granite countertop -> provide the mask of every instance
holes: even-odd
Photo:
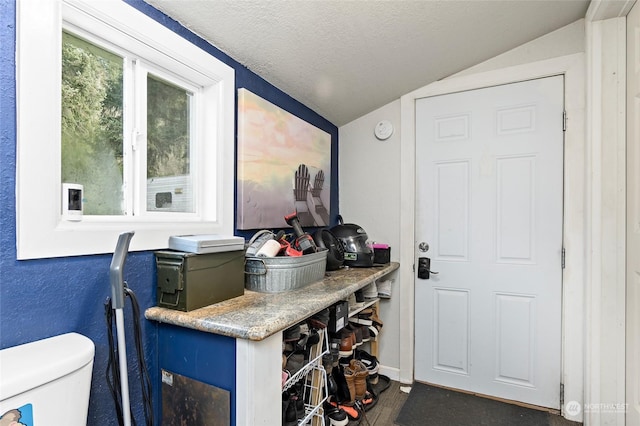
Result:
[[[400,264],[392,262],[386,266],[367,268],[351,268],[327,272],[323,280],[296,290],[280,293],[261,293],[245,289],[244,295],[188,312],[184,312],[160,307],[153,307],[145,310],[145,317],[150,320],[232,337],[257,341],[262,340],[307,318],[319,311],[341,300],[345,300],[350,294],[398,268]]]

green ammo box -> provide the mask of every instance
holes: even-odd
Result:
[[[157,306],[184,311],[190,311],[245,294],[244,293],[244,250],[201,254],[176,251],[155,251],[157,270]]]

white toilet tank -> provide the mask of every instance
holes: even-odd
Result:
[[[87,420],[93,361],[95,351],[93,342],[85,336],[75,333],[70,333],[0,350],[0,424],[10,424],[14,420],[26,426],[55,426],[59,425],[72,426],[86,426]]]

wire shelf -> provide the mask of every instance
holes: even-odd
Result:
[[[328,334],[325,330],[324,335],[323,351],[319,355],[312,359],[299,370],[295,373],[287,380],[283,386],[283,392],[289,389],[298,382],[310,372],[317,366],[322,366],[322,358],[324,355],[329,353],[328,347]]]
[[[305,417],[299,421],[298,425],[300,426],[309,424],[314,417],[318,418],[320,423],[315,423],[325,426],[323,404],[326,401],[328,393],[327,388],[327,380],[326,371],[322,365],[318,365],[311,369],[317,374],[319,374],[319,379],[315,385],[313,382],[315,380],[308,378],[305,384],[304,389],[305,413]],[[319,395],[320,399],[316,404],[312,403],[313,395]]]
[[[322,345],[318,355],[309,360],[307,364],[289,378],[283,386],[283,393],[304,379],[303,390],[303,396],[305,412],[304,418],[300,419],[297,424],[301,426],[309,424],[325,426],[323,405],[327,398],[328,393],[327,386],[327,374],[322,363],[323,356],[329,353],[328,334],[326,329],[320,330],[321,336],[321,340],[318,344]]]

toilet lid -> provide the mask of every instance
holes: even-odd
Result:
[[[77,333],[68,333],[0,350],[0,401],[7,399],[67,375],[83,367],[93,361],[95,349],[94,344],[89,338]]]

